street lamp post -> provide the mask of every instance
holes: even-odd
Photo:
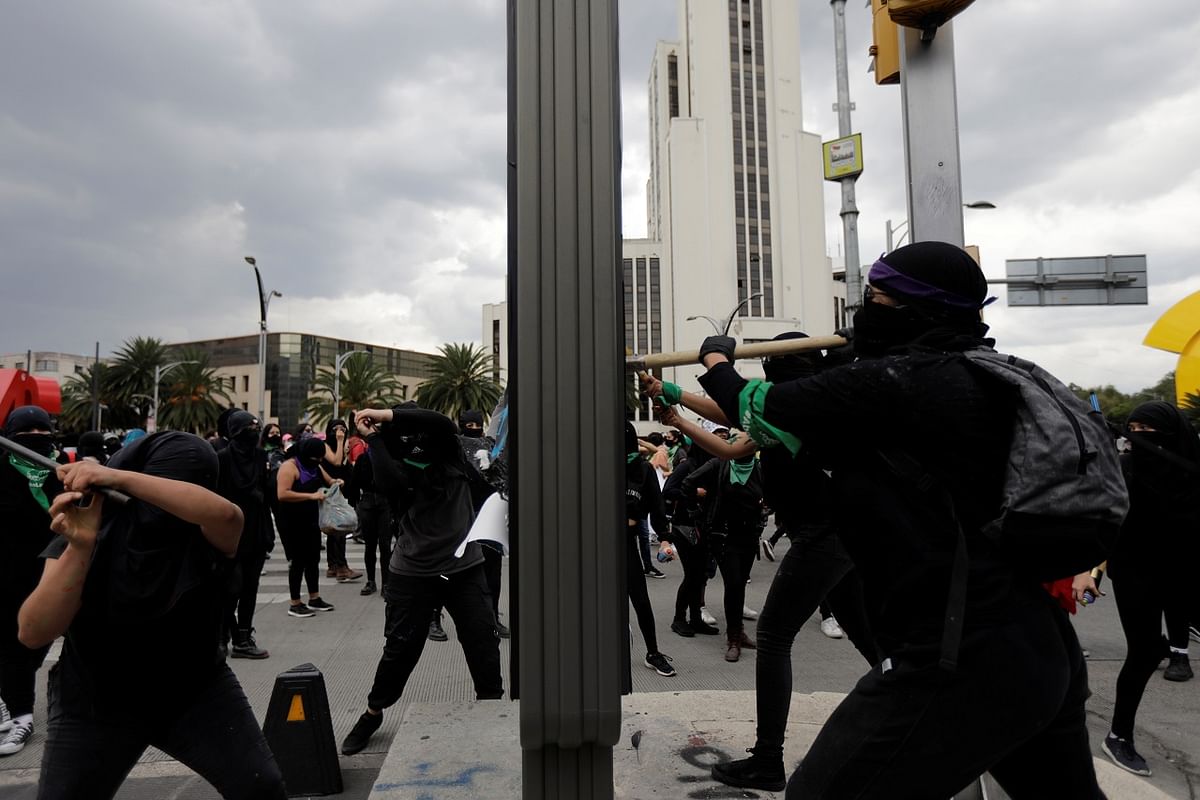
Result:
[[[764,296],[764,293],[756,293],[749,296],[738,304],[732,310],[723,321],[717,319],[707,315],[695,315],[687,317],[685,321],[693,321],[699,319],[707,320],[713,327],[716,335],[727,335],[733,320],[739,311],[747,304],[753,300]]]
[[[159,387],[162,376],[175,367],[184,364],[195,364],[200,362],[193,360],[171,362],[165,365],[156,365],[155,370],[153,393],[152,416],[153,424],[147,423],[148,433],[154,433],[157,429],[157,412],[159,405]]]
[[[351,350],[336,357],[335,362],[333,400],[333,411],[332,418],[335,419],[339,417],[340,393],[340,373],[343,366],[350,356],[361,354],[365,354],[370,355],[369,351],[361,350]]]
[[[255,273],[260,304],[259,360],[259,392],[258,415],[261,424],[266,425],[265,389],[266,379],[267,321],[267,316],[271,299],[275,297],[283,297],[277,290],[265,291],[260,272],[256,264],[256,259],[251,256],[245,256],[244,260],[253,267]]]

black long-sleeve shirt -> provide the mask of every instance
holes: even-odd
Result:
[[[664,506],[656,472],[645,460],[639,457],[633,462],[626,465],[626,506],[628,519],[639,521],[648,517],[654,529],[661,537],[668,529]],[[629,525],[631,532],[636,533],[637,528]]]
[[[970,629],[1010,619],[1035,602],[1040,588],[1000,557],[979,530],[999,513],[1009,440],[1015,413],[1011,397],[979,377],[959,354],[913,350],[905,354],[859,361],[803,379],[774,385],[767,393],[761,418],[780,429],[796,435],[833,469],[834,507],[843,541],[863,578],[866,600],[883,652],[890,654],[910,645],[934,645],[940,640],[957,533],[941,491],[921,492],[910,477],[888,465],[887,453],[905,453],[948,492],[967,539],[970,560],[965,628]],[[747,383],[728,363],[714,366],[699,382],[730,419],[740,419],[739,395]]]
[[[468,544],[462,557],[456,559],[453,552],[466,537],[475,519],[467,471],[454,423],[442,414],[422,409],[400,407],[393,410],[393,420],[367,439],[371,452],[372,473],[377,491],[387,496],[394,507],[404,509],[399,518],[399,533],[389,566],[392,572],[402,575],[425,576],[448,574],[465,570],[484,561],[478,542]]]

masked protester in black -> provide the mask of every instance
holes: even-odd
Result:
[[[484,474],[490,462],[490,454],[495,442],[484,434],[484,417],[482,411],[471,409],[462,412],[459,416],[459,439],[466,459]],[[499,620],[499,607],[502,588],[502,570],[503,548],[500,543],[482,540],[481,545],[485,561],[484,569],[497,621],[497,633],[502,638],[509,638],[511,632]],[[477,514],[489,497],[496,492],[486,479],[473,481],[472,497]]]
[[[1192,574],[1200,554],[1196,533],[1200,528],[1200,442],[1194,429],[1178,409],[1165,402],[1157,401],[1139,405],[1128,417],[1126,435],[1132,444],[1132,451],[1120,457],[1130,495],[1130,510],[1107,565],[1127,646],[1127,656],[1118,677],[1111,729],[1102,747],[1117,765],[1136,774],[1151,775],[1150,767],[1134,747],[1134,722],[1146,686],[1164,655],[1171,659],[1164,678],[1183,682],[1193,677],[1188,657],[1188,611],[1194,594]],[[1160,637],[1165,616],[1169,642]]]
[[[869,665],[878,659],[864,604],[861,582],[836,533],[831,480],[813,454],[804,448],[794,455],[785,447],[777,446],[762,449],[761,456],[765,502],[775,511],[777,525],[788,532],[792,542],[775,575],[757,624],[756,690],[757,738],[749,758],[713,765],[712,774],[718,780],[732,786],[782,791],[787,783],[782,751],[792,688],[791,648],[801,627],[826,597],[850,638]],[[810,377],[820,372],[823,360],[819,351],[767,358],[763,365],[767,380],[776,383]],[[802,332],[781,333],[776,339],[807,338]]]
[[[478,542],[467,542],[461,557],[454,552],[467,537],[475,517],[470,487],[471,469],[466,463],[453,421],[441,414],[418,408],[411,404],[388,410],[363,410],[356,415],[356,425],[370,448],[375,484],[399,510],[399,533],[388,568],[390,572],[384,592],[386,606],[384,650],[367,701],[367,708],[341,745],[343,755],[359,753],[382,723],[382,711],[396,703],[420,657],[435,608],[444,606],[456,623],[457,634],[473,679],[477,699],[499,699],[503,694],[498,641],[491,601],[483,571],[483,556]]]
[[[988,770],[1014,800],[1049,797],[1100,798],[1085,725],[1086,665],[1066,614],[1033,578],[995,551],[980,529],[998,515],[1014,409],[1009,393],[972,369],[959,352],[991,345],[979,313],[986,300],[986,279],[969,255],[948,243],[922,242],[901,248],[872,265],[864,308],[855,315],[854,345],[861,359],[807,378],[771,385],[748,383],[731,366],[732,339],[712,336],[700,350],[708,371],[700,383],[730,418],[739,419],[756,441],[802,442],[832,468],[834,500],[845,512],[838,532],[863,581],[866,606],[882,659],[833,713],[787,785],[787,798],[949,797]],[[957,529],[944,498],[947,492],[965,535],[969,561],[968,594],[955,670],[939,666]],[[941,490],[925,494],[909,471],[895,468],[897,454],[907,455]]]
[[[278,468],[275,489],[279,504],[276,517],[280,535],[289,564],[289,584],[290,600],[288,616],[302,618],[312,617],[317,612],[330,612],[335,607],[320,597],[319,586],[320,539],[319,504],[325,500],[325,489],[336,482],[321,468],[326,448],[321,440],[311,437],[302,440],[289,451],[290,457]],[[307,604],[301,601],[300,591],[302,578],[307,586],[309,598]]]
[[[227,428],[229,435],[228,446],[218,451],[219,472],[218,493],[238,506],[243,515],[244,526],[238,547],[235,572],[222,641],[232,640],[231,656],[235,658],[263,659],[269,656],[269,652],[258,646],[254,637],[253,620],[260,578],[270,537],[268,528],[271,524],[265,500],[273,488],[268,482],[266,453],[257,446],[260,435],[259,421],[247,411],[241,410],[229,416]]]
[[[22,642],[41,647],[66,633],[62,654],[49,679],[49,728],[37,794],[40,799],[112,798],[144,750],[153,745],[199,773],[226,798],[285,798],[282,777],[242,689],[220,654],[221,598],[243,526],[240,510],[216,494],[217,457],[210,445],[192,434],[162,431],[122,449],[106,467],[91,463],[64,465],[57,470],[66,490],[51,504],[52,529],[60,535],[47,549],[45,570],[38,587],[22,607],[19,619]],[[96,487],[115,489],[133,498],[120,506],[95,494],[85,508],[78,504]]]
[[[11,755],[20,752],[33,734],[33,716],[35,696],[35,678],[48,650],[48,645],[29,649],[18,640],[17,615],[19,608],[38,583],[42,572],[40,554],[53,537],[50,525],[49,506],[62,487],[54,472],[14,455],[0,452],[0,518],[3,522],[3,532],[0,536],[0,694],[13,720],[0,733],[0,755]],[[37,406],[21,406],[10,412],[2,429],[5,437],[47,458],[54,457],[53,424],[47,412]]]

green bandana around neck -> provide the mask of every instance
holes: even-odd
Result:
[[[627,455],[627,464],[632,464],[636,460],[641,457],[640,452],[634,452],[636,453],[631,453]]]
[[[743,463],[733,459],[729,462],[729,475],[730,483],[734,485],[745,485],[752,474],[757,461],[752,456]]]
[[[44,510],[49,511],[50,502],[44,490],[44,485],[52,470],[29,463],[15,455],[9,454],[9,462],[28,482],[32,496]]]
[[[768,447],[782,445],[794,456],[800,451],[801,443],[797,437],[776,427],[763,418],[766,395],[773,384],[759,379],[754,379],[749,381],[739,394],[739,410],[740,426],[761,447]]]

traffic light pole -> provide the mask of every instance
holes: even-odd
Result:
[[[943,241],[962,247],[964,243],[963,213],[954,52],[953,23],[947,21],[928,42],[921,30],[901,27],[901,76],[908,214],[910,241]]]

